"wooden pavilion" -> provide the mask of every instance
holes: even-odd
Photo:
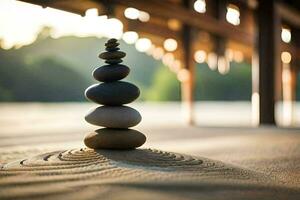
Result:
[[[298,62],[300,58],[300,42],[297,37],[300,33],[300,2],[296,1],[271,0],[267,1],[260,0],[200,0],[206,10],[199,11],[195,6],[196,0],[74,0],[22,0],[22,1],[39,5],[43,7],[50,7],[84,15],[89,8],[96,8],[99,14],[118,18],[124,25],[124,31],[136,31],[141,36],[149,38],[155,46],[162,46],[166,38],[172,38],[178,42],[178,47],[173,53],[180,62],[180,69],[178,73],[184,72],[186,76],[181,80],[182,90],[182,99],[188,110],[188,122],[193,124],[193,99],[195,76],[194,78],[195,65],[194,54],[197,49],[202,49],[208,52],[216,52],[219,61],[224,57],[228,48],[236,50],[242,53],[245,60],[252,63],[252,97],[253,105],[259,107],[259,124],[275,124],[275,102],[281,100],[291,102],[295,100],[296,84],[297,75],[299,68]],[[124,15],[124,9],[131,7],[146,12],[150,15],[150,20],[143,21],[127,19]],[[227,14],[229,8],[239,11],[239,20],[237,24],[228,23]],[[280,36],[283,26],[293,35],[291,40],[283,42]]]

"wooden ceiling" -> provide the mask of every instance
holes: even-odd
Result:
[[[50,7],[84,15],[86,10],[90,8],[97,8],[100,15],[115,16],[123,22],[125,31],[131,30],[139,33],[139,35],[149,37],[155,45],[161,46],[165,38],[173,38],[177,40],[180,47],[182,47],[182,25],[187,25],[193,28],[193,36],[195,37],[193,47],[196,50],[200,48],[209,51],[213,51],[219,46],[215,43],[219,41],[224,42],[227,47],[235,49],[243,52],[246,59],[250,62],[255,40],[255,28],[254,18],[255,0],[234,0],[230,1],[212,0],[206,1],[207,7],[207,12],[203,14],[195,12],[191,6],[183,6],[184,2],[193,5],[194,0],[22,0],[22,1],[39,5],[46,7]],[[290,22],[295,26],[300,26],[300,16],[298,11],[289,7],[289,5],[278,2],[278,9],[284,20]],[[239,7],[241,15],[241,23],[237,26],[232,25],[225,20],[226,3],[233,3]],[[141,22],[137,20],[130,20],[125,18],[123,12],[128,7],[133,7],[149,13],[151,17],[148,22]],[[293,44],[288,44],[282,43],[281,49],[292,51],[299,59],[300,55],[300,50]],[[175,30],[169,25],[172,20],[180,26]],[[182,48],[178,48],[177,53],[181,58]],[[210,37],[203,38],[203,33]],[[224,6],[220,8],[222,2]]]

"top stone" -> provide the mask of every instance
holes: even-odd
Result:
[[[101,53],[99,56],[99,58],[106,60],[105,62],[111,64],[115,64],[120,63],[123,61],[120,59],[126,56],[126,53],[118,50],[120,49],[118,48],[119,44],[116,39],[112,38],[113,39],[109,39],[105,44],[106,48],[105,49],[106,51]]]
[[[113,49],[111,48],[115,48],[119,46],[119,43],[107,43],[105,44],[106,48]]]
[[[118,40],[113,38],[109,40],[105,43],[105,46],[108,48],[115,48],[119,46]]]
[[[107,43],[116,43],[118,40],[114,38],[112,38],[108,40]]]

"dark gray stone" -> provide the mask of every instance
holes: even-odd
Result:
[[[133,149],[138,147],[144,144],[146,140],[146,139],[145,135],[138,131],[131,129],[113,129],[106,128],[102,129],[99,129],[87,135],[84,140],[85,145],[90,148],[95,149]]]
[[[130,107],[126,106],[101,106],[90,110],[88,114],[85,116],[85,120],[89,123],[95,125],[110,128],[127,128],[135,126],[142,120],[140,113],[136,110]]]
[[[106,43],[105,46],[109,48],[114,48],[119,46],[119,43],[115,42],[117,43]]]
[[[132,102],[139,97],[140,93],[139,88],[134,85],[130,83],[121,81],[117,81],[115,82],[103,83],[99,84],[95,84],[86,89],[85,94],[86,97],[92,101],[93,101],[99,104],[116,106],[119,105],[127,104]]]
[[[122,59],[108,59],[110,60],[106,60],[105,63],[110,64],[118,64],[122,62]]]
[[[104,49],[109,52],[116,51],[117,51],[121,49],[117,47],[111,48],[108,47]]]
[[[99,58],[107,60],[116,59],[120,59],[126,56],[126,53],[125,53],[121,51],[113,51],[111,52],[104,52],[99,55]]]
[[[118,42],[118,40],[114,38],[109,39],[106,43],[114,43]]]
[[[106,65],[96,68],[93,72],[93,77],[97,80],[101,82],[110,82],[120,80],[124,78],[128,75],[130,71],[129,67],[119,64],[115,64],[117,65]]]

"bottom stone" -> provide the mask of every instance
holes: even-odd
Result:
[[[131,129],[118,129],[102,128],[104,129],[99,129],[94,132],[87,135],[84,140],[85,145],[90,148],[95,149],[131,149],[136,148],[144,144],[146,140],[146,139],[145,135],[138,131]]]

